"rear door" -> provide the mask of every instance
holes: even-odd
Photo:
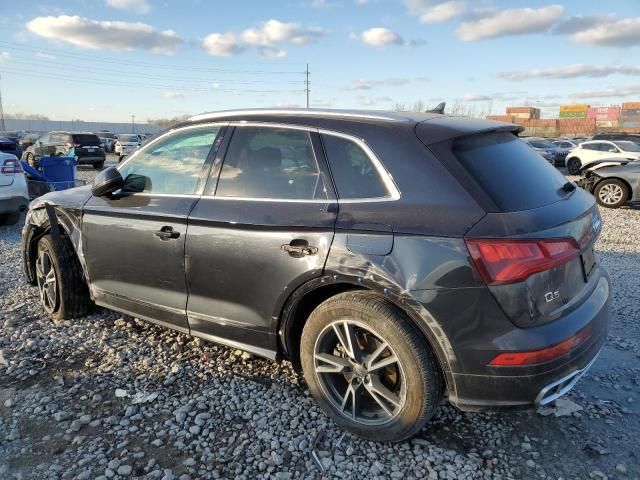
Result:
[[[326,167],[320,155],[318,133],[312,129],[263,124],[236,124],[224,157],[217,160],[205,193],[191,212],[186,246],[187,274],[189,293],[187,312],[191,333],[215,341],[243,347],[266,356],[275,355],[277,319],[284,301],[301,283],[321,275],[334,233],[337,205]]]

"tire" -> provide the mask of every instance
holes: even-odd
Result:
[[[629,197],[629,188],[623,181],[616,179],[606,179],[599,182],[594,189],[594,195],[598,204],[607,208],[618,208],[626,203]]]
[[[68,319],[81,317],[89,311],[92,304],[79,261],[68,238],[61,233],[61,247],[60,258],[56,255],[51,235],[47,234],[39,240],[37,249],[36,266],[35,270],[38,289],[40,294],[41,302],[46,313],[55,319]],[[53,278],[55,285],[51,289],[51,282]]]
[[[102,162],[97,162],[93,164],[93,168],[96,169],[102,169],[104,166],[105,161],[100,161]]]
[[[312,394],[321,408],[341,427],[356,435],[372,441],[397,442],[413,436],[431,419],[441,402],[443,393],[443,380],[438,364],[429,346],[418,329],[404,313],[388,301],[370,292],[355,291],[337,295],[320,304],[310,315],[303,329],[300,350],[300,357],[305,379]],[[337,335],[338,330],[345,339],[345,332],[350,330],[357,346],[351,354]],[[364,359],[358,354],[364,352]],[[331,363],[337,359],[339,364]]]
[[[582,165],[580,159],[576,157],[571,157],[573,158],[568,159],[566,163],[567,165],[567,169],[570,174],[575,175],[579,174],[579,171]]]
[[[20,217],[20,213],[18,212],[14,212],[16,213],[0,214],[0,226],[3,225],[9,226],[11,225],[15,225],[18,221]]]

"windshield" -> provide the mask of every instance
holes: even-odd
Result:
[[[136,143],[140,140],[139,139],[137,135],[132,135],[122,134],[118,136],[118,139],[122,142],[129,142]]]
[[[535,148],[545,148],[543,149],[550,148],[555,148],[555,144],[554,146],[551,142],[544,140],[529,140],[529,143]]]
[[[629,141],[616,141],[615,144],[617,146],[624,151],[633,152],[640,152],[640,146],[637,144],[633,142]]]

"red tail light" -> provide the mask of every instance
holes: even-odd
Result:
[[[22,167],[19,160],[13,159],[5,159],[2,166],[0,169],[0,173],[5,174],[15,174],[22,173],[23,171]]]
[[[531,365],[543,363],[565,355],[588,339],[591,335],[592,329],[591,324],[571,337],[553,346],[543,349],[534,351],[522,352],[501,353],[492,360],[488,365],[495,366],[516,366]]]
[[[525,240],[515,239],[467,239],[466,243],[474,263],[485,282],[489,285],[507,284],[524,280],[533,274],[547,270],[563,264],[580,255],[579,245],[573,238],[560,238],[558,239]]]

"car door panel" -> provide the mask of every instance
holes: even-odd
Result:
[[[188,324],[185,311],[187,293],[185,281],[184,250],[188,214],[197,200],[197,196],[190,197],[154,196],[137,194],[118,198],[92,197],[84,207],[83,226],[84,249],[88,252],[103,252],[99,255],[86,255],[87,267],[96,303],[126,311],[134,315],[167,323],[176,328],[188,331]],[[155,234],[169,226],[178,234],[178,238],[163,240]]]
[[[185,261],[185,248],[188,215],[202,193],[217,147],[226,129],[218,125],[202,125],[180,129],[165,134],[136,153],[118,167],[125,180],[125,187],[112,195],[90,198],[83,210],[83,233],[85,254],[90,287],[97,303],[188,332],[188,322],[186,314],[187,292]]]

